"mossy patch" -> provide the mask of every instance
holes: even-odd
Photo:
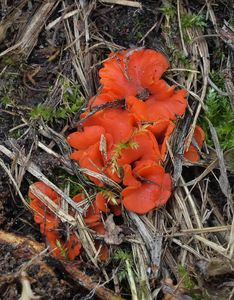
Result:
[[[209,119],[215,128],[218,136],[221,147],[224,151],[234,147],[234,117],[232,108],[230,104],[228,96],[223,96],[219,94],[213,87],[209,87],[207,93],[205,101],[205,105],[206,109],[204,113],[203,117],[201,117],[201,121],[202,127],[206,133],[206,140],[208,144],[213,147],[214,145],[209,130],[209,126],[207,122],[204,117],[204,116]],[[222,74],[219,72],[212,72],[212,79],[215,84],[222,90],[224,90],[224,80]]]

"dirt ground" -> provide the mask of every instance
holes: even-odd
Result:
[[[0,6],[0,224],[0,299],[47,299],[214,299],[234,299],[234,238],[234,208],[233,197],[234,175],[234,121],[234,5],[231,1],[175,1],[171,0],[125,1],[74,1],[70,0],[58,1],[18,1],[2,0]],[[164,76],[169,84],[178,84],[190,91],[188,98],[190,108],[184,116],[176,121],[176,129],[171,145],[175,158],[174,166],[169,156],[165,166],[175,180],[174,195],[166,207],[142,217],[127,217],[114,220],[116,225],[121,227],[125,236],[121,245],[112,245],[109,261],[94,265],[85,252],[74,261],[59,260],[51,256],[46,245],[46,241],[34,221],[32,212],[27,208],[29,185],[40,178],[37,168],[52,182],[62,190],[69,184],[72,197],[82,185],[90,193],[95,192],[68,157],[70,149],[66,142],[67,135],[73,131],[80,114],[86,108],[88,100],[100,89],[98,71],[110,52],[137,47],[151,48],[164,53],[169,59],[171,66]],[[178,153],[188,134],[188,128],[194,123],[202,126],[207,136],[200,162],[193,164],[183,161]],[[140,286],[138,295],[133,295],[132,284],[129,280],[129,274],[122,262],[129,259],[136,286]],[[152,251],[159,256],[153,262]],[[209,127],[206,117],[214,124]],[[29,169],[30,163],[36,168]]]

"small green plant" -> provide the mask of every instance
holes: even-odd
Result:
[[[112,171],[113,173],[117,172],[118,174],[119,170],[117,160],[118,160],[120,156],[122,151],[125,149],[131,148],[132,149],[136,149],[138,148],[138,144],[135,142],[131,140],[128,141],[123,143],[116,144],[115,148],[111,161],[111,165]]]
[[[68,105],[75,105],[74,108],[74,109],[76,108],[77,100],[81,98],[80,92],[80,88],[77,84],[72,82],[65,78],[65,79],[60,80],[62,81],[63,95],[64,101],[66,101]]]
[[[210,87],[208,90],[207,95],[205,101],[206,110],[204,116],[208,118],[215,128],[218,136],[221,147],[224,151],[234,147],[234,120],[233,111],[229,101],[229,98],[225,96],[219,95],[217,91]],[[212,72],[212,80],[220,89],[224,90],[225,86],[224,85],[224,80],[222,74],[219,72]],[[209,145],[214,146],[209,130],[209,126],[205,118],[201,118],[201,124],[203,128],[206,133],[206,140]]]
[[[101,191],[103,195],[107,200],[107,203],[111,203],[113,205],[118,205],[117,196],[114,192],[106,189],[101,188]]]
[[[176,9],[174,5],[169,1],[163,5],[160,9],[160,10],[165,17],[165,26],[163,26],[165,31],[169,33],[167,34],[171,34],[171,26],[174,22],[176,15]]]
[[[65,171],[61,169],[55,169],[53,176],[55,178],[51,178],[51,180],[55,180],[55,182],[63,191],[68,184],[69,182],[69,196],[72,197],[73,197],[84,190],[84,188],[81,183],[77,182],[77,178],[75,175],[71,175],[69,174]]]
[[[233,27],[234,27],[234,18],[233,17],[229,20],[229,24]]]
[[[29,114],[31,119],[33,119],[33,120],[41,118],[46,121],[51,121],[55,116],[55,112],[53,108],[42,104],[38,104],[37,106],[33,108]]]
[[[121,282],[127,279],[128,277],[128,273],[126,267],[126,263],[124,262],[128,261],[130,269],[131,268],[133,267],[133,258],[131,253],[126,250],[118,249],[115,253],[113,259],[114,257],[114,260],[120,263],[118,273],[118,277],[120,281]]]
[[[169,4],[166,4],[160,8],[160,10],[167,19],[173,19],[176,14],[176,10],[175,6],[171,5],[173,4],[167,3]]]
[[[112,154],[111,164],[111,168],[113,173],[117,172],[120,176],[121,170],[118,165],[117,160],[118,160],[120,156],[122,151],[126,149],[136,149],[139,147],[138,143],[133,141],[133,137],[142,132],[145,132],[149,125],[147,124],[143,125],[141,125],[133,131],[133,132],[130,138],[127,142],[121,142],[117,144],[116,144],[113,155]]]
[[[172,68],[175,67],[175,69],[179,65],[183,66],[183,68],[187,69],[191,69],[191,62],[188,57],[186,57],[184,53],[179,49],[175,47],[174,47],[171,49],[172,55],[170,60]]]
[[[180,281],[180,283],[186,290],[187,288],[187,292],[192,299],[195,300],[200,300],[201,298],[200,290],[199,292],[196,288],[195,290],[195,282],[192,280],[190,275],[186,269],[185,266],[179,265],[177,269],[177,271]]]
[[[18,139],[23,135],[24,131],[23,130],[19,128],[19,129],[9,132],[9,137],[13,138],[14,139]]]
[[[60,241],[58,240],[56,240],[56,245],[59,249],[61,253],[61,256],[65,258],[67,258],[67,253],[66,249],[64,249]]]
[[[4,95],[1,99],[1,102],[3,106],[7,108],[9,106],[14,106],[16,105],[14,100],[8,95]]]
[[[201,15],[189,14],[185,14],[181,16],[181,24],[183,29],[194,27],[196,27],[203,28],[207,26],[203,16]]]
[[[4,64],[5,65],[9,66],[13,66],[16,65],[16,58],[15,60],[13,55],[6,55],[1,58],[1,59]]]
[[[185,267],[181,265],[179,265],[177,271],[179,276],[182,281],[184,287],[189,290],[193,289],[195,286],[194,282],[192,281],[190,276]]]
[[[33,108],[29,114],[31,119],[33,119],[33,120],[41,118],[46,121],[51,121],[57,119],[65,119],[69,117],[71,115],[77,113],[80,108],[83,102],[80,98],[78,99],[77,99],[75,103],[72,103],[72,105],[68,107],[60,107],[56,109],[53,108],[42,104],[37,105],[35,108]]]
[[[133,262],[133,260],[131,252],[127,251],[128,250],[117,249],[115,253],[114,254],[114,259],[117,260],[121,261],[130,260],[128,261]]]
[[[63,102],[60,107],[56,108],[51,107],[43,104],[39,104],[35,107],[33,108],[29,114],[30,118],[34,120],[37,119],[41,118],[46,121],[51,121],[59,119],[66,119],[70,116],[78,112],[81,107],[83,103],[83,100],[80,94],[79,86],[67,80],[63,80],[61,84],[62,84],[63,98]]]

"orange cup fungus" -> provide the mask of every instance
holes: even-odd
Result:
[[[105,234],[105,228],[102,222],[101,214],[112,213],[116,215],[121,215],[121,204],[128,210],[140,214],[144,214],[165,204],[171,196],[172,188],[171,176],[165,172],[162,163],[167,152],[167,143],[174,130],[176,118],[184,114],[187,106],[186,89],[178,89],[174,86],[169,86],[161,77],[169,66],[167,58],[161,53],[148,49],[133,49],[110,54],[109,59],[105,61],[99,72],[100,80],[102,87],[101,93],[90,99],[87,111],[83,113],[77,131],[67,137],[68,144],[76,150],[69,157],[78,162],[80,166],[108,177],[124,187],[116,204],[106,198],[102,192],[98,193],[95,200],[84,215],[84,221],[89,228],[100,234]],[[34,221],[39,224],[41,232],[46,235],[48,241],[52,248],[56,246],[56,242],[61,238],[57,229],[60,222],[56,218],[49,210],[45,213],[46,207],[30,193],[31,201],[31,206],[35,211]],[[196,127],[193,138],[194,142],[185,152],[184,158],[194,163],[200,159],[199,151],[205,138],[203,131],[200,127]],[[81,247],[76,235],[72,233],[67,241],[60,243],[66,250],[71,260],[79,254]],[[40,189],[59,205],[60,199],[58,195],[41,183],[36,183]],[[102,245],[97,241],[96,245],[100,252],[100,258],[106,259],[108,255],[108,245]],[[104,183],[92,176],[88,176],[90,180],[98,186],[103,187]],[[115,109],[114,102],[119,100],[125,104]],[[72,199],[78,202],[82,200],[82,195],[80,194]],[[95,112],[90,113],[94,107],[98,107]]]
[[[66,257],[72,260],[79,255],[82,248],[82,246],[76,234],[72,231],[68,232],[69,235],[65,238],[61,231],[63,230],[60,221],[54,213],[49,209],[29,190],[28,196],[31,200],[30,205],[34,212],[34,222],[40,225],[40,232],[45,236],[51,252],[55,257],[62,258]],[[105,235],[105,228],[101,220],[101,212],[105,213],[109,212],[108,204],[102,193],[98,193],[94,202],[89,207],[84,216],[84,221],[88,228],[100,235]],[[58,205],[61,205],[61,200],[60,196],[45,184],[42,182],[37,182],[32,185],[35,186],[45,195]],[[107,260],[109,256],[109,251],[107,245],[101,245],[99,241],[97,241],[96,246],[99,251],[99,260]],[[84,199],[84,195],[81,193],[73,197],[73,201],[78,203]],[[71,210],[70,214],[74,214]]]
[[[132,49],[110,54],[109,59],[105,61],[99,72],[102,89],[100,94],[91,98],[89,102],[89,109],[108,103],[118,100],[125,100],[125,108],[104,108],[89,116],[89,110],[81,115],[83,127],[83,131],[73,133],[68,136],[67,141],[76,151],[71,154],[71,159],[78,161],[80,166],[107,176],[118,183],[122,183],[124,188],[121,194],[121,202],[127,210],[142,214],[146,213],[165,204],[171,195],[172,185],[170,175],[165,172],[161,164],[165,157],[167,150],[167,143],[175,127],[174,120],[185,113],[187,105],[185,88],[179,90],[174,86],[169,86],[161,77],[169,66],[167,58],[161,53],[148,49]],[[191,145],[185,153],[185,158],[193,162],[197,161],[200,157],[196,147]],[[201,148],[204,140],[204,133],[200,127],[196,127],[194,139],[198,147]],[[104,185],[96,178],[89,176],[90,180],[100,186]],[[101,150],[101,143],[105,140],[105,151]]]

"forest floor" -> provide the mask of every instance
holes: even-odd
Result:
[[[195,1],[152,0],[138,1],[116,0],[49,1],[25,0],[2,0],[0,7],[0,134],[0,299],[56,299],[169,299],[174,300],[201,299],[234,300],[234,204],[233,199],[234,169],[234,5],[231,0]],[[123,219],[113,219],[109,233],[114,238],[109,242],[110,256],[106,261],[100,262],[95,255],[87,250],[92,246],[92,232],[80,239],[85,248],[75,260],[58,259],[52,256],[29,207],[28,189],[33,182],[41,180],[72,197],[83,188],[92,199],[97,191],[83,181],[84,177],[79,171],[79,167],[68,158],[71,150],[66,141],[68,134],[73,132],[80,115],[85,109],[90,98],[97,93],[100,87],[98,71],[110,52],[139,47],[150,48],[164,53],[170,61],[170,67],[164,75],[166,82],[187,89],[189,108],[183,118],[178,118],[175,131],[170,141],[171,151],[164,168],[172,175],[174,186],[173,195],[166,206],[142,216],[125,212]],[[190,131],[197,123],[206,132],[206,141],[202,149],[200,161],[193,164],[182,159],[181,150]],[[64,232],[69,227],[63,222]]]

